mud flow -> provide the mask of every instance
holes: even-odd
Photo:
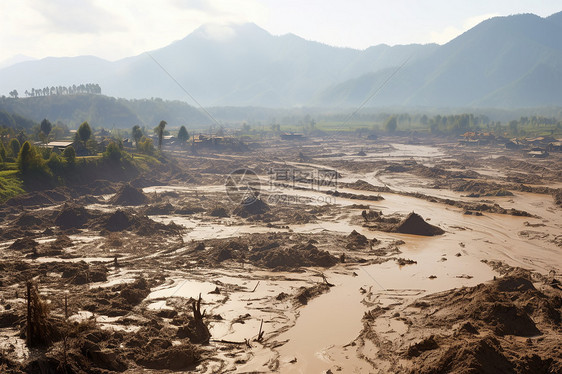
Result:
[[[308,138],[295,141],[261,140],[246,149],[220,152],[169,150],[161,169],[121,182],[99,180],[90,184],[29,193],[7,201],[0,209],[0,373],[63,373],[158,372],[403,373],[562,373],[562,293],[560,284],[562,267],[562,154],[553,151],[547,159],[532,159],[498,145],[465,147],[439,139],[423,138],[415,145],[398,138],[371,140],[342,136],[337,139]]]

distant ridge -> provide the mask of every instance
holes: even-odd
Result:
[[[105,95],[126,98],[159,98],[183,100],[194,106],[185,93],[167,74],[172,76],[204,106],[252,106],[275,107],[314,106],[347,107],[357,106],[374,92],[397,67],[409,58],[408,63],[366,106],[423,107],[486,107],[511,108],[560,105],[562,101],[562,12],[543,18],[530,14],[494,18],[485,21],[444,45],[374,46],[362,51],[348,48],[339,48],[305,40],[293,34],[274,36],[254,24],[223,26],[204,25],[184,38],[150,53],[158,65],[146,53],[111,62],[91,56],[45,59],[18,63],[0,70],[0,92],[6,95],[16,88],[22,97],[26,89],[49,86],[67,85],[76,82],[94,82],[100,84]]]
[[[377,96],[374,104],[381,106],[434,107],[489,107],[510,108],[561,105],[562,101],[562,53],[562,12],[545,18],[529,14],[494,18],[483,22],[436,50],[428,57],[408,64],[392,82]],[[319,103],[334,105],[353,105],[366,96],[390,73],[383,70],[343,82],[323,92],[318,99]]]

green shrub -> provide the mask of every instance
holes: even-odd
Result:
[[[76,154],[74,147],[73,146],[69,146],[65,148],[62,154],[62,156],[66,162],[69,166],[75,166]]]
[[[155,150],[152,139],[145,137],[143,137],[140,142],[138,148],[138,150],[142,153],[149,155],[153,155],[155,151]]]
[[[120,162],[120,161],[122,157],[122,152],[118,144],[117,144],[113,141],[111,141],[108,145],[103,155],[103,158],[111,161],[116,163]]]
[[[18,168],[23,177],[28,177],[32,176],[41,177],[47,177],[52,175],[46,166],[46,163],[37,152],[35,148],[27,140],[21,148],[18,157],[17,162]]]
[[[0,162],[4,163],[5,161],[6,163],[7,154],[6,150],[2,141],[0,139]]]
[[[51,153],[50,157],[46,163],[49,168],[53,174],[57,175],[61,175],[64,169],[64,163],[62,158],[55,153]]]

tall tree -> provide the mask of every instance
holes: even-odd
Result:
[[[6,160],[7,154],[6,150],[2,141],[0,139],[0,160],[1,162],[5,162]]]
[[[19,153],[17,161],[18,167],[21,173],[24,174],[28,173],[40,160],[35,151],[35,150],[27,140],[22,146]]]
[[[21,147],[21,143],[18,140],[17,138],[12,138],[9,144],[9,148],[11,152],[11,154],[15,159],[18,155]]]
[[[137,147],[138,147],[140,139],[142,138],[143,134],[143,133],[139,125],[135,125],[132,129],[132,137],[134,140]]]
[[[182,125],[179,130],[178,134],[178,138],[182,145],[186,143],[189,138],[189,135],[185,127],[185,126]]]
[[[77,132],[79,138],[84,144],[90,139],[92,135],[92,131],[89,124],[87,122],[83,122],[80,126]]]
[[[41,131],[47,138],[52,129],[52,125],[50,121],[46,118],[41,121],[40,126]]]
[[[164,133],[164,130],[167,123],[166,121],[162,120],[159,124],[155,129],[155,133],[157,134],[158,138],[158,149],[161,150],[163,137]]]

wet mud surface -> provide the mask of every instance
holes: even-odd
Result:
[[[371,140],[344,138],[312,139],[295,143],[261,140],[244,153],[223,154],[170,152],[172,159],[158,171],[122,184],[103,180],[84,186],[35,192],[9,200],[0,208],[0,291],[0,368],[5,372],[159,372],[327,372],[560,372],[562,298],[560,287],[562,232],[560,197],[562,155],[553,153],[548,160],[534,160],[492,145],[482,149],[466,148],[434,138],[421,145],[403,144],[401,139]]]

